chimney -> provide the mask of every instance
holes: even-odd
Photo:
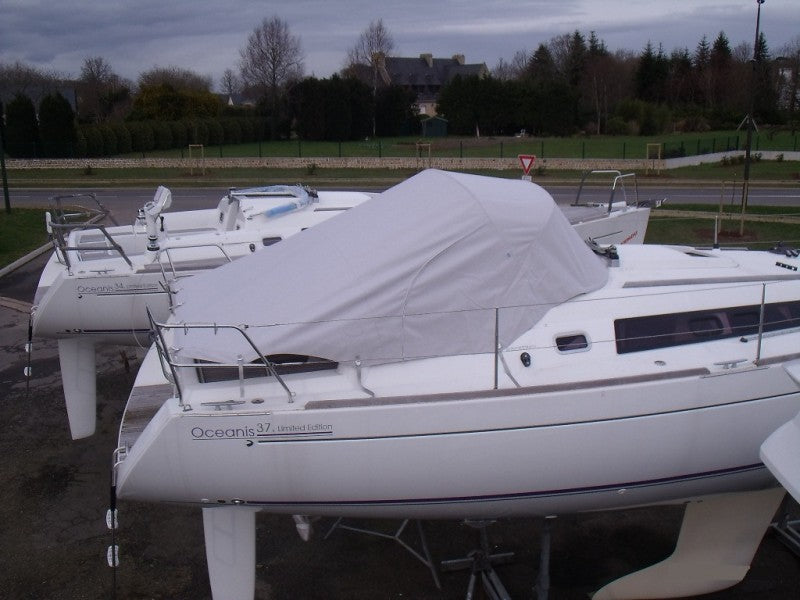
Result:
[[[432,54],[426,53],[422,54],[420,54],[420,58],[425,61],[428,67],[432,69],[433,63],[433,58]]]
[[[465,58],[464,54],[456,54],[452,56],[453,61],[454,61],[458,64],[463,66],[465,63]]]

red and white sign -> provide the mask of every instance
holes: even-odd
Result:
[[[536,155],[518,155],[523,171],[525,175],[529,175],[529,173],[534,164],[536,159]]]

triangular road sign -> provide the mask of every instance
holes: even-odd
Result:
[[[536,155],[518,155],[524,174],[528,175],[536,160]]]

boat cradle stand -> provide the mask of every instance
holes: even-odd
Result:
[[[478,576],[481,581],[486,595],[489,600],[511,600],[508,593],[494,569],[494,565],[509,563],[513,558],[514,552],[492,553],[488,541],[487,527],[496,521],[492,520],[464,520],[465,524],[478,530],[479,547],[471,552],[464,558],[446,560],[441,563],[442,571],[449,571],[467,569],[471,571],[465,598],[470,600],[474,597]]]
[[[394,533],[384,533],[379,531],[358,527],[344,523],[343,517],[339,517],[333,524],[325,535],[323,539],[327,540],[336,529],[341,529],[396,541],[400,545],[413,556],[427,567],[430,571],[437,589],[441,590],[441,586],[437,571],[429,550],[425,533],[422,524],[418,519],[416,522],[418,535],[421,547],[421,552],[415,549],[401,538],[410,520],[406,519],[402,521]]]
[[[779,539],[797,555],[800,556],[800,520],[790,520],[788,512],[783,514],[779,520],[771,525],[772,530],[779,534]]]

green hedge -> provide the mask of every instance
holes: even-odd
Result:
[[[253,117],[226,117],[219,119],[198,119],[175,121],[146,121],[118,122],[98,125],[92,124],[83,124],[78,126],[76,143],[64,157],[103,157],[127,154],[134,152],[139,153],[177,149],[183,150],[189,144],[202,144],[206,146],[231,145],[256,142],[262,139],[266,128],[262,119]]]

